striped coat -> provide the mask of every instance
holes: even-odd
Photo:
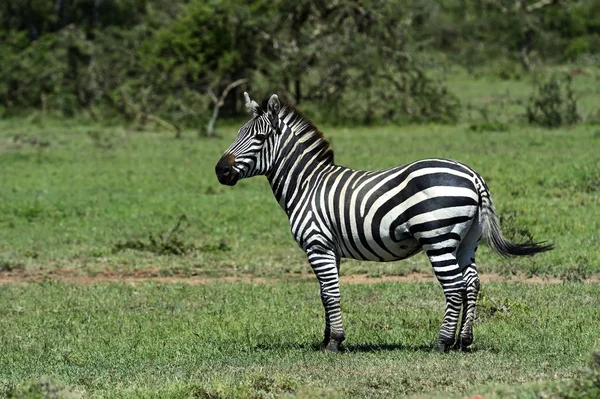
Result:
[[[321,296],[325,310],[325,330],[323,346],[332,351],[338,351],[345,336],[340,308],[339,259],[344,258],[384,262],[405,259],[422,251],[426,253],[446,296],[446,308],[436,347],[443,352],[454,345],[461,347],[471,345],[473,338],[472,328],[479,285],[475,261],[475,252],[482,238],[497,252],[504,256],[529,255],[548,250],[552,247],[536,243],[514,244],[505,239],[501,234],[489,191],[482,177],[467,166],[449,159],[427,159],[380,171],[355,170],[335,164],[332,150],[318,129],[291,105],[281,106],[276,95],[272,96],[265,112],[245,94],[247,107],[252,119],[240,129],[238,136],[216,165],[216,174],[222,184],[235,185],[240,179],[264,174],[268,179],[276,199],[289,218],[292,233],[299,246],[304,250],[320,284]],[[457,340],[456,332],[461,312],[460,328]]]

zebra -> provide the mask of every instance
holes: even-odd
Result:
[[[488,187],[481,176],[471,168],[454,160],[441,158],[423,159],[404,165],[376,171],[355,170],[335,164],[333,151],[321,132],[292,105],[281,103],[275,93],[269,98],[265,111],[244,92],[246,107],[251,119],[239,129],[237,137],[218,162],[215,171],[220,184],[233,186],[241,179],[265,174],[279,204],[288,216],[293,237],[304,252],[319,282],[321,299],[325,312],[325,328],[322,349],[338,352],[345,337],[340,304],[340,258],[385,262],[406,259],[424,250],[443,289],[446,302],[443,320],[434,349],[444,352],[452,348],[465,348],[472,344],[476,303],[480,285],[475,262],[475,253],[481,240],[485,241],[494,251],[503,256],[533,255],[554,248],[542,242],[512,243],[502,236]],[[461,312],[460,329],[456,332]]]

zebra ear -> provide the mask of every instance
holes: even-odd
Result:
[[[259,105],[254,101],[250,99],[249,93],[245,92],[244,93],[245,103],[248,114],[253,118],[257,116],[258,116],[260,109]]]
[[[278,123],[280,107],[280,102],[277,95],[273,94],[270,98],[268,102],[267,111],[268,117],[273,127],[277,127]]]

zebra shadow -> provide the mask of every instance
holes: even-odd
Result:
[[[364,353],[387,352],[395,351],[414,352],[437,352],[434,348],[435,344],[417,345],[408,345],[400,343],[388,343],[384,344],[370,343],[363,343],[359,344],[354,344],[342,345],[339,352],[346,353]],[[253,347],[258,350],[275,351],[294,349],[303,350],[324,351],[320,343],[291,343],[287,344],[279,343],[259,343]],[[472,347],[459,349],[453,348],[447,352],[466,353],[473,353],[481,351],[495,353],[499,352],[497,348],[477,345]]]
[[[344,346],[346,352],[364,353],[393,351],[416,352],[432,352],[437,353],[437,351],[434,344],[420,345],[408,345],[399,343],[383,344],[372,343],[374,344],[365,343],[367,344],[350,344]],[[464,353],[473,353],[481,351],[496,353],[499,351],[495,348],[476,345],[472,347],[464,348],[458,348],[454,347],[449,349],[447,352]]]
[[[384,344],[370,343],[362,343],[360,344],[352,344],[344,345],[345,351],[350,353],[355,352],[362,352],[366,353],[373,352],[399,351],[412,352],[430,352],[434,351],[434,345],[408,345],[400,343],[388,343]]]

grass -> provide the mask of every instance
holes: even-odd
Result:
[[[535,384],[547,379],[561,380],[580,377],[593,349],[598,347],[597,321],[600,316],[600,286],[572,284],[565,285],[489,284],[483,287],[484,296],[491,302],[509,304],[501,310],[493,311],[489,304],[481,307],[475,329],[476,339],[472,352],[440,354],[431,350],[443,311],[442,293],[435,283],[350,285],[343,288],[348,351],[340,356],[323,353],[315,349],[322,335],[322,312],[315,281],[283,284],[145,284],[67,285],[52,282],[35,285],[2,287],[0,300],[4,305],[0,311],[0,393],[14,390],[19,383],[49,376],[65,385],[69,391],[91,397],[266,397],[279,395],[361,397],[396,397],[404,395],[458,397],[466,393],[494,392],[509,384]]]
[[[311,273],[303,255],[290,235],[287,219],[276,203],[264,177],[242,181],[234,188],[220,186],[214,174],[214,166],[225,148],[232,142],[241,123],[220,126],[221,138],[197,140],[194,132],[186,132],[184,139],[175,140],[170,133],[153,131],[133,132],[118,126],[100,126],[75,120],[33,119],[29,122],[18,119],[0,120],[0,268],[29,273],[74,269],[82,274],[108,270],[128,272],[144,269],[167,274],[176,269],[185,275],[232,275],[279,276],[283,274]],[[539,257],[513,260],[500,259],[484,248],[478,257],[481,271],[507,274],[548,275],[598,274],[600,270],[600,228],[600,156],[600,127],[586,123],[573,128],[548,130],[511,122],[506,131],[495,132],[471,130],[472,120],[456,126],[433,125],[341,128],[321,127],[333,144],[338,163],[362,169],[378,169],[406,163],[420,158],[441,156],[461,160],[476,169],[488,182],[507,236],[518,241],[530,236],[555,243],[557,250]],[[527,98],[527,84],[520,82],[461,79],[453,88],[463,94],[465,104],[499,104],[507,86],[520,88],[515,98]],[[341,273],[405,274],[415,270],[430,271],[426,257],[420,255],[404,262],[386,264],[345,262]],[[178,235],[181,245],[194,251],[184,251],[184,257],[126,248],[143,247],[150,237],[167,235],[182,214],[188,219]],[[591,76],[575,76],[574,86],[587,93],[584,97],[588,110],[592,103]]]
[[[199,140],[191,130],[178,141],[169,133],[154,130],[134,131],[121,126],[78,119],[29,118],[0,120],[0,276],[34,276],[42,284],[0,285],[0,396],[37,397],[305,397],[460,397],[468,393],[493,397],[584,397],[578,389],[589,384],[584,371],[592,350],[599,347],[597,330],[599,286],[580,283],[590,276],[600,277],[600,127],[593,119],[568,129],[547,130],[525,125],[522,116],[533,82],[527,78],[517,81],[467,76],[462,71],[449,84],[466,106],[462,124],[336,128],[318,123],[332,143],[339,163],[364,170],[384,168],[427,157],[449,157],[465,162],[483,175],[490,187],[506,236],[517,241],[530,237],[553,242],[557,249],[533,258],[502,259],[484,247],[477,253],[480,272],[559,277],[563,285],[485,284],[482,291],[473,352],[440,355],[431,351],[442,318],[443,294],[436,283],[343,285],[342,289],[348,353],[334,357],[314,349],[322,334],[323,315],[315,281],[293,277],[311,273],[304,255],[290,236],[288,221],[276,203],[264,178],[246,179],[233,188],[220,186],[213,167],[243,122],[220,124],[218,138]],[[72,285],[56,282],[62,274],[97,275],[287,277],[276,284],[120,284]],[[371,277],[432,271],[425,256],[419,255],[405,261],[385,264],[343,260],[342,274],[365,274]],[[597,70],[573,77],[584,117],[597,113],[600,96]]]

